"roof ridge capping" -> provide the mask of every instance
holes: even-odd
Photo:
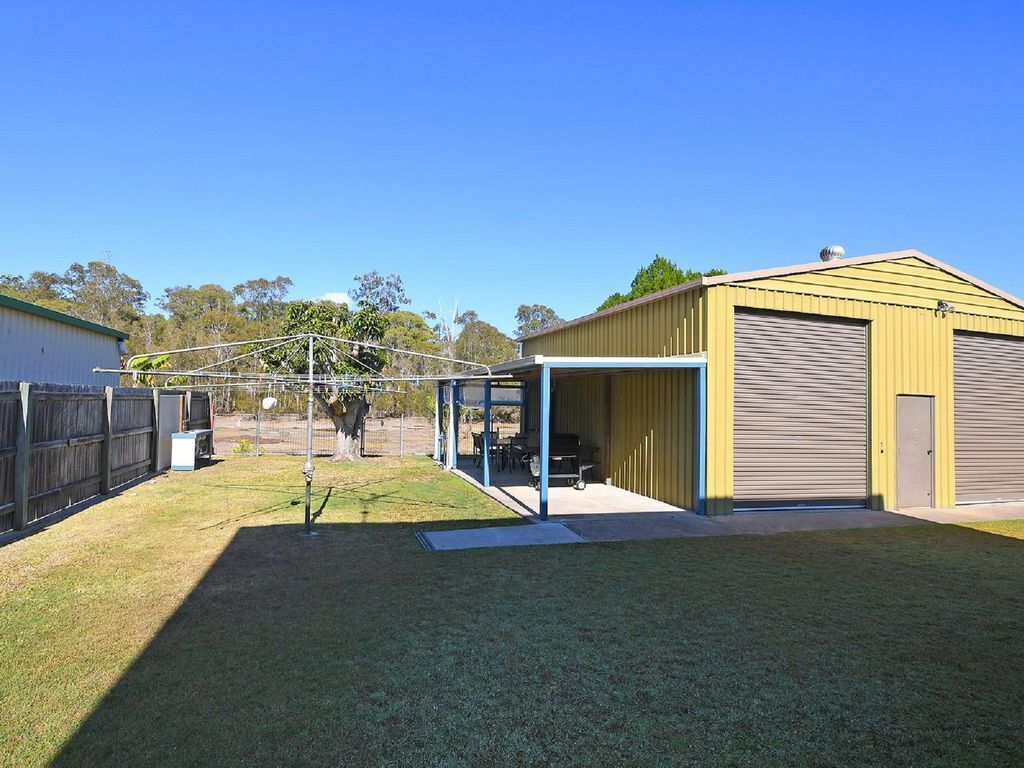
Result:
[[[526,336],[521,337],[516,341],[526,341],[585,322],[639,306],[669,296],[704,287],[744,282],[772,277],[826,270],[872,263],[910,258],[915,258],[978,287],[1023,309],[1024,301],[960,270],[915,249],[905,249],[896,251],[858,256],[831,261],[822,261],[748,271],[702,278],[674,286],[579,317]]]

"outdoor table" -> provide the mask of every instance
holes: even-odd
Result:
[[[494,447],[496,450],[496,463],[499,469],[506,467],[511,463],[511,453],[512,437],[499,438],[494,441]]]

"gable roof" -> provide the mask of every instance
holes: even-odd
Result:
[[[119,340],[127,340],[130,335],[124,332],[91,322],[35,304],[17,299],[0,293],[0,307],[3,307],[31,314],[82,329],[114,337]]]
[[[872,263],[914,258],[974,285],[1024,310],[1024,301],[915,249],[903,250],[841,259],[827,262],[821,261],[811,263],[758,270],[701,278],[640,297],[560,324],[521,338],[517,341],[526,341],[664,298],[700,288],[726,284],[732,284],[767,278],[827,270]]]

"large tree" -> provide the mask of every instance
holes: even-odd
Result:
[[[345,305],[328,302],[295,301],[286,305],[280,324],[279,335],[285,336],[309,333],[335,338],[349,339],[348,343],[315,341],[314,346],[314,375],[334,378],[347,375],[356,380],[379,375],[388,363],[388,356],[382,351],[365,344],[381,344],[387,329],[387,320],[374,305],[366,304],[354,312]],[[355,460],[360,457],[359,440],[363,420],[369,409],[367,395],[370,385],[357,383],[342,386],[334,382],[317,386],[314,396],[330,417],[336,431],[335,450],[331,460]],[[260,355],[267,368],[305,375],[308,371],[308,354],[303,354],[293,344],[264,352]]]
[[[457,305],[449,310],[440,304],[437,312],[429,310],[423,312],[422,316],[432,324],[430,327],[433,332],[440,350],[440,354],[449,358],[456,357],[455,346],[463,328],[469,323],[479,320],[478,313],[472,310],[460,312]],[[448,373],[454,370],[452,363],[448,363],[442,373]]]
[[[385,336],[385,344],[391,348],[429,355],[442,355],[443,351],[432,329],[420,315],[406,310],[400,310],[387,315],[388,326]],[[401,389],[403,393],[392,392],[377,394],[372,397],[372,405],[375,413],[391,415],[403,414],[428,416],[433,414],[435,393],[433,382],[404,381],[394,389]],[[430,376],[443,373],[447,370],[444,362],[421,356],[394,354],[384,371],[386,375],[402,377]]]
[[[521,304],[518,308],[516,314],[517,327],[516,332],[517,337],[523,337],[537,333],[558,324],[564,322],[552,308],[539,304],[529,305]]]
[[[64,295],[76,306],[76,314],[86,320],[128,331],[140,319],[149,296],[139,281],[120,271],[111,264],[104,261],[91,261],[84,265],[77,263],[72,264],[62,277]]]
[[[255,323],[262,330],[270,323],[279,319],[284,309],[284,301],[293,282],[289,277],[279,276],[273,279],[260,278],[249,280],[234,287],[233,292],[240,302],[240,310],[245,317]]]
[[[72,313],[75,305],[66,297],[62,276],[56,273],[41,271],[34,271],[27,277],[11,274],[0,275],[0,293],[25,301],[66,313]]]
[[[352,290],[352,298],[360,305],[374,305],[380,313],[386,313],[395,312],[410,301],[405,292],[402,278],[396,274],[382,275],[375,270],[364,274],[355,276],[356,287]]]
[[[74,263],[61,275],[37,270],[26,277],[10,274],[0,275],[0,292],[90,321],[130,332],[142,315],[148,295],[141,283],[105,261],[91,261],[86,264]]]
[[[725,274],[725,270],[713,268],[703,272],[681,268],[674,262],[657,254],[651,263],[639,269],[633,279],[628,293],[617,292],[608,297],[597,309],[600,310],[671,287],[695,280],[701,277]]]
[[[505,361],[515,357],[516,346],[514,341],[494,326],[479,319],[473,319],[465,324],[454,346],[455,357],[464,360],[487,364],[492,364]]]
[[[166,312],[173,323],[179,326],[186,326],[196,323],[205,313],[213,311],[226,312],[235,310],[234,294],[222,286],[214,284],[205,284],[198,287],[189,285],[166,288],[162,297],[156,303]]]

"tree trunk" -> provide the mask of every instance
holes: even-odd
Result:
[[[360,432],[362,428],[363,420],[369,406],[366,400],[361,397],[344,400],[338,399],[329,402],[320,395],[316,395],[317,400],[324,406],[330,416],[336,432],[334,455],[330,456],[331,461],[354,461],[361,459],[360,446]]]

